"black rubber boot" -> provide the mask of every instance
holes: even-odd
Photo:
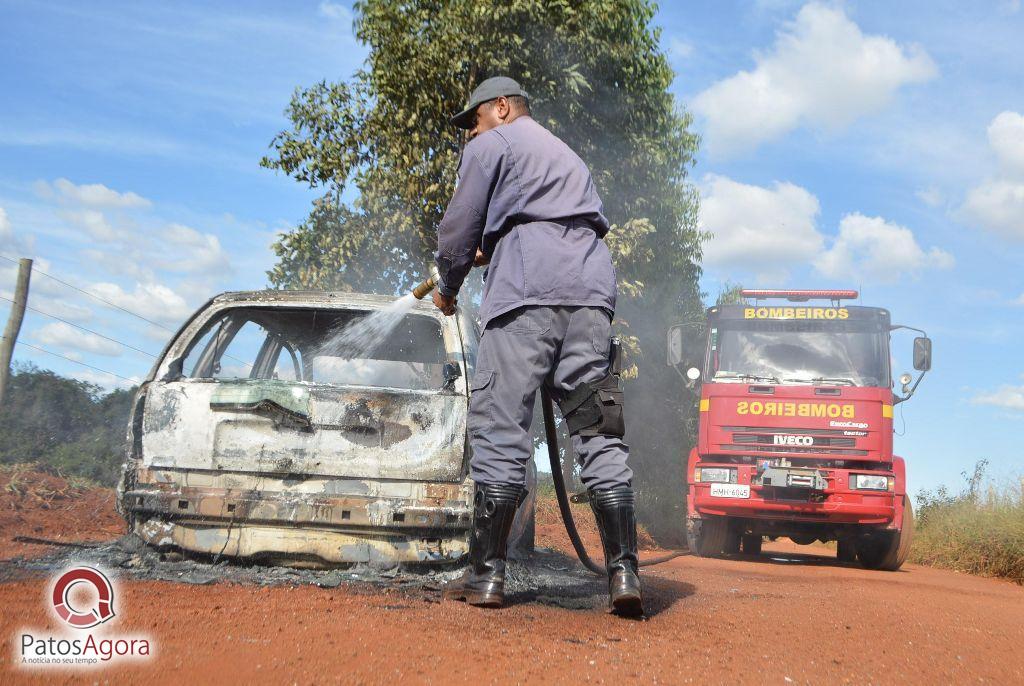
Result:
[[[639,576],[634,492],[631,486],[621,486],[610,489],[590,489],[590,501],[601,536],[609,582],[610,609],[615,613],[624,616],[641,616],[643,612],[642,592]]]
[[[470,540],[470,566],[463,575],[446,586],[443,595],[445,599],[464,601],[472,605],[484,607],[501,607],[504,602],[504,585],[508,537],[516,511],[526,494],[526,489],[519,485],[477,484],[474,499],[474,524]]]

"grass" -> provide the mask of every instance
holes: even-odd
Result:
[[[1002,577],[1024,585],[1024,482],[999,486],[986,481],[983,476],[988,462],[983,460],[976,464],[973,474],[965,474],[966,485],[962,491],[954,494],[943,486],[934,492],[925,491],[917,495],[918,512],[917,527],[910,558],[914,562],[985,576]]]
[[[68,475],[59,470],[47,466],[34,463],[15,463],[0,465],[0,494],[9,494],[19,499],[32,498],[48,504],[52,501],[75,497],[87,490],[101,486],[97,482],[81,476]]]

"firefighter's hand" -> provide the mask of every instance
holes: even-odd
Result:
[[[483,253],[481,249],[477,247],[474,263],[475,266],[480,267],[489,264],[490,257]]]
[[[432,296],[433,302],[438,309],[446,316],[450,316],[456,313],[457,298],[443,295],[439,291],[435,289]]]

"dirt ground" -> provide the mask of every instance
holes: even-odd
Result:
[[[191,585],[163,581],[119,580],[114,633],[149,635],[156,653],[148,662],[82,671],[29,671],[12,662],[19,628],[56,633],[57,621],[46,604],[46,575],[0,583],[0,636],[6,645],[0,653],[0,683],[195,683],[252,681],[278,683],[542,683],[546,682],[737,683],[1024,683],[1024,588],[1004,582],[909,565],[897,573],[873,572],[837,563],[826,548],[809,549],[780,543],[767,545],[761,558],[707,559],[682,557],[644,572],[649,617],[642,621],[622,620],[592,607],[574,610],[549,604],[540,596],[513,597],[511,607],[491,612],[441,601],[437,589],[390,590],[348,585],[330,589],[292,585],[260,586],[233,584]],[[10,488],[0,479],[0,557],[38,555],[49,547],[11,543],[19,535],[70,540],[103,540],[123,533],[108,490],[95,490],[49,500]],[[539,506],[538,545],[569,549],[551,505]],[[585,531],[592,552],[598,552],[592,527]],[[52,481],[43,492],[60,489]]]

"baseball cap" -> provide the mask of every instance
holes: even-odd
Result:
[[[451,122],[454,126],[465,129],[471,129],[474,123],[474,114],[477,107],[483,103],[502,96],[521,96],[528,99],[529,97],[517,81],[509,77],[501,76],[495,76],[487,79],[480,83],[473,92],[465,109],[451,118]]]

